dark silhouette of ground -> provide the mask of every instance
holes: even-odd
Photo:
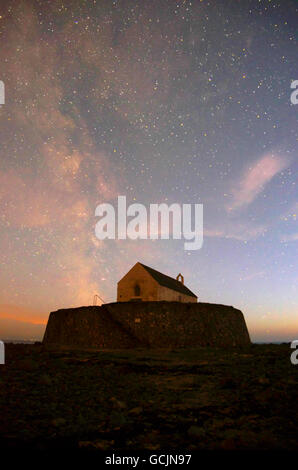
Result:
[[[0,447],[17,448],[54,449],[58,447],[74,449],[87,449],[123,451],[142,449],[157,451],[164,449],[207,450],[265,450],[280,449],[295,450],[298,446],[297,419],[298,403],[297,398],[298,368],[290,363],[290,344],[276,345],[252,345],[239,349],[198,348],[187,350],[152,350],[148,349],[91,351],[45,351],[41,344],[29,345],[19,345],[7,344],[6,349],[6,364],[0,367]]]

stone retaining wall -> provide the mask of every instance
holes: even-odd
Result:
[[[115,349],[141,347],[160,348],[183,348],[201,346],[235,346],[251,344],[244,317],[241,311],[229,306],[203,303],[153,302],[122,302],[94,306],[59,310],[51,313],[48,322],[44,337],[43,344],[49,348],[58,348]]]

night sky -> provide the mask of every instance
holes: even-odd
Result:
[[[106,301],[116,301],[116,282],[138,261],[174,277],[180,272],[184,275],[185,283],[202,301],[231,305],[243,311],[253,341],[298,340],[297,203],[297,106],[290,102],[291,82],[297,79],[297,2],[268,0],[182,1],[161,0],[125,1],[66,1],[2,0],[0,8],[0,79],[5,83],[5,103],[0,109],[0,338],[41,338],[50,310],[92,304],[95,292]],[[107,201],[116,207],[118,195],[125,195],[128,203],[204,204],[204,245],[199,251],[184,251],[183,240],[98,240],[95,236],[95,207]]]

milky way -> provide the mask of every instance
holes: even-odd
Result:
[[[34,324],[46,322],[49,311],[57,308],[91,304],[95,292],[109,302],[116,299],[116,283],[137,260],[174,277],[181,271],[188,287],[203,301],[233,305],[243,311],[253,339],[294,339],[298,336],[297,287],[297,120],[298,106],[290,103],[291,83],[297,79],[297,3],[293,1],[115,1],[15,1],[0,2],[0,79],[5,83],[5,104],[0,107],[0,267],[0,327],[4,328],[2,338],[24,321],[34,336]],[[199,251],[184,251],[182,240],[98,240],[95,236],[95,207],[107,201],[115,206],[118,195],[125,195],[129,203],[195,203],[204,205],[204,245]]]

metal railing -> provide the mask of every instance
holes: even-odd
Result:
[[[97,299],[99,299],[102,303],[103,305],[105,302],[99,295],[95,294],[93,298],[93,306],[96,306],[97,304]]]

